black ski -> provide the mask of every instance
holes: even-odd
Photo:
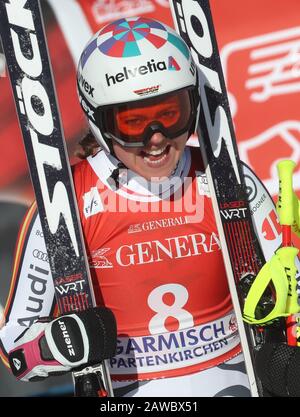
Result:
[[[31,175],[54,283],[56,298],[61,314],[88,309],[96,305],[77,207],[71,171],[62,128],[45,35],[39,1],[33,0],[0,0],[0,32],[7,65]],[[84,369],[73,374],[75,385],[75,392],[85,396],[84,387],[78,385],[84,383],[89,391],[96,379],[95,391],[113,396],[107,365],[104,360],[99,366]]]
[[[253,366],[254,356],[254,350],[260,341],[255,328],[243,322],[242,315],[244,296],[240,288],[240,281],[246,276],[256,276],[265,262],[265,258],[254,230],[246,190],[242,167],[239,157],[219,53],[210,7],[209,0],[170,0],[171,7],[175,26],[178,32],[189,46],[196,63],[199,67],[201,107],[199,116],[198,133],[201,152],[206,168],[206,172],[211,195],[229,286],[237,321],[252,396],[263,396],[263,391]]]

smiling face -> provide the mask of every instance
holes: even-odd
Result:
[[[160,180],[170,175],[175,168],[183,153],[188,137],[188,133],[185,133],[174,139],[168,139],[161,132],[157,132],[152,135],[150,140],[146,146],[142,148],[125,148],[113,140],[113,148],[116,156],[126,167],[148,180]]]

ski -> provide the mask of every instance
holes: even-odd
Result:
[[[63,314],[88,309],[96,305],[75,195],[70,166],[58,106],[39,1],[33,0],[0,0],[0,32],[19,122],[22,133],[26,154],[49,259],[59,311]],[[74,372],[73,377],[75,388],[75,395],[113,396],[112,388],[106,359],[99,365]]]
[[[232,300],[237,320],[239,334],[252,396],[263,396],[263,391],[254,367],[254,351],[259,342],[259,337],[255,328],[243,322],[242,314],[244,297],[241,290],[241,280],[246,276],[256,276],[265,262],[264,255],[254,230],[246,190],[242,166],[239,157],[219,53],[210,7],[209,0],[170,0],[170,5],[176,29],[189,47],[196,63],[199,67],[199,89],[201,105],[199,114],[198,133],[200,148],[206,171],[219,236]]]

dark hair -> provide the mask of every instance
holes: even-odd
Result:
[[[90,130],[87,133],[79,142],[81,149],[75,151],[75,156],[76,156],[81,159],[85,159],[89,156],[94,154],[99,150],[100,146],[96,140],[94,136]]]

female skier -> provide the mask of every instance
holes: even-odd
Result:
[[[78,67],[77,87],[80,103],[88,121],[90,132],[81,142],[83,160],[73,167],[73,177],[97,303],[113,312],[117,326],[117,346],[110,359],[110,371],[116,396],[249,396],[249,390],[211,202],[199,148],[186,146],[188,139],[195,130],[199,104],[197,69],[187,46],[174,30],[158,21],[145,18],[126,18],[109,24],[96,33],[84,49]],[[6,323],[0,333],[4,359],[20,380],[28,381],[71,370],[83,364],[98,363],[102,342],[97,335],[97,325],[102,336],[115,337],[99,327],[104,324],[96,307],[88,316],[75,312],[71,321],[66,315],[63,329],[55,317],[59,312],[54,297],[54,289],[38,214],[34,203],[24,220],[17,245],[13,281],[5,312]],[[257,195],[252,204],[263,201],[253,215],[259,237],[263,239],[262,220],[273,208],[272,201],[255,175],[245,167],[245,171],[256,185]],[[264,250],[268,258],[280,244],[276,238]],[[75,280],[72,288],[80,288],[80,283]]]

